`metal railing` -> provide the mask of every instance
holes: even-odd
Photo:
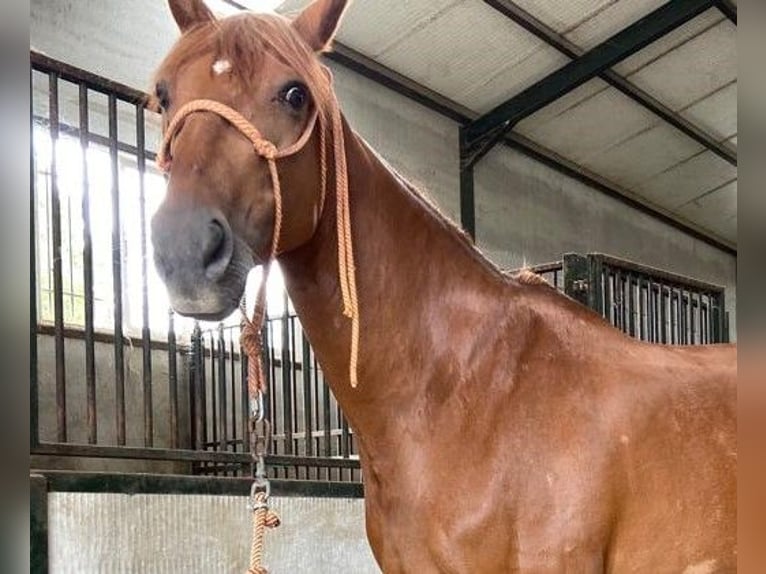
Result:
[[[667,271],[599,253],[583,255],[569,253],[560,261],[533,266],[527,269],[540,275],[559,290],[595,310],[617,328],[638,339],[655,343],[676,344],[703,344],[729,342],[728,314],[725,310],[725,288]]]
[[[249,476],[251,462],[243,398],[246,367],[238,342],[238,327],[199,324],[171,313],[152,264],[146,225],[164,190],[162,175],[153,167],[154,147],[160,139],[160,118],[146,107],[147,95],[31,51],[31,128],[32,132],[30,201],[32,206],[31,293],[32,356],[30,376],[32,466],[46,470],[76,467],[88,470],[114,468],[97,460],[127,459],[126,470],[230,476]],[[266,327],[269,404],[275,430],[268,470],[273,477],[357,482],[361,479],[351,432],[321,374],[294,315],[268,320]]]
[[[266,318],[264,329],[264,366],[267,382],[265,401],[266,416],[271,424],[271,460],[282,463],[273,476],[281,478],[354,481],[361,480],[354,436],[318,365],[313,352],[296,316],[285,306],[283,314]],[[205,330],[195,329],[193,334],[190,367],[190,392],[192,433],[194,449],[218,452],[249,452],[249,437],[247,427],[247,401],[246,376],[248,359],[239,346],[239,327],[219,325],[216,329]],[[224,464],[200,464],[199,473],[229,475],[233,469]]]

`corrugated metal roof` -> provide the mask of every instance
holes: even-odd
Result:
[[[406,3],[406,10],[387,2],[357,2],[352,5],[339,34],[339,41],[429,88],[479,112],[485,111],[504,100],[507,93],[521,90],[566,63],[568,59],[506,18],[499,18],[494,10],[482,2],[417,0]]]
[[[521,122],[515,129],[533,141],[668,210],[729,241],[736,242],[736,168],[600,79],[593,79]],[[483,2],[463,0],[415,0],[406,2],[355,0],[340,31],[341,42],[478,113],[484,113],[569,62],[567,58]],[[736,27],[718,9],[710,9],[615,66],[615,71],[717,141],[737,150],[737,102]],[[667,0],[514,0],[515,4],[583,50],[589,50],[664,4]],[[295,10],[306,4],[306,0],[287,0],[282,10]]]
[[[691,39],[636,71],[628,76],[631,82],[650,93],[674,110],[680,110],[691,105],[707,96],[736,81],[737,75],[736,26],[725,20]]]
[[[603,42],[613,35],[651,12],[666,2],[666,0],[621,0],[610,2],[601,10],[596,13],[573,29],[566,32],[564,36],[584,50],[588,50]],[[541,4],[545,2],[538,0]]]

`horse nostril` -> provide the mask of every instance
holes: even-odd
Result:
[[[208,223],[202,249],[202,261],[205,272],[209,278],[214,280],[219,278],[225,272],[231,258],[231,242],[226,229],[220,221],[214,219]]]

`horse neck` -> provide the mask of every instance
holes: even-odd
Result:
[[[406,424],[407,415],[422,416],[425,385],[430,384],[445,362],[454,361],[456,343],[450,339],[451,324],[463,312],[475,313],[497,298],[498,289],[508,287],[502,276],[472,247],[459,231],[395,174],[344,123],[353,245],[355,255],[360,317],[359,385],[354,390],[349,384],[350,320],[343,316],[338,275],[337,242],[334,193],[328,193],[326,207],[314,236],[308,243],[280,257],[287,289],[330,386],[358,436],[381,435],[397,423]]]

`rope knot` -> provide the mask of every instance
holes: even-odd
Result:
[[[278,515],[267,506],[268,498],[265,492],[262,491],[255,494],[253,498],[254,507],[253,518],[253,529],[249,568],[246,574],[268,574],[268,570],[262,565],[264,550],[263,540],[265,528],[276,528],[280,523],[280,519]]]
[[[254,149],[257,154],[270,161],[277,159],[278,150],[276,146],[271,142],[267,140],[263,139],[253,139],[252,142]]]
[[[260,355],[261,349],[261,334],[259,329],[251,320],[244,320],[242,326],[240,336],[240,345],[250,359],[255,359]]]

